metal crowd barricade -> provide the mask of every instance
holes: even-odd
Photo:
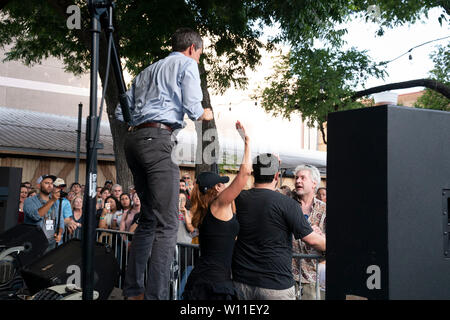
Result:
[[[175,253],[175,257],[174,263],[178,268],[176,273],[173,272],[174,278],[171,282],[173,290],[172,300],[181,300],[185,285],[186,285],[187,279],[190,273],[194,267],[196,261],[200,255],[199,244],[177,243]]]
[[[316,274],[315,290],[316,296],[316,300],[320,300],[320,293],[319,272],[319,260],[325,259],[323,258],[325,257],[321,255],[309,254],[293,253],[293,258],[299,260],[299,268],[301,271],[301,267],[302,259],[311,259],[315,260]],[[299,289],[297,293],[296,294],[296,298],[297,300],[301,300],[302,285],[301,282],[301,275],[300,273]]]
[[[122,289],[123,286],[125,273],[128,261],[129,248],[131,244],[131,239],[134,233],[125,231],[114,230],[110,229],[104,229],[96,228],[96,241],[110,246],[111,247],[119,265],[119,276],[118,283],[115,284],[116,287]]]
[[[119,266],[119,277],[118,282],[114,284],[118,288],[122,289],[123,284],[124,280],[124,276],[128,260],[128,255],[129,247],[131,243],[131,238],[134,233],[123,231],[108,229],[104,229],[96,228],[96,241],[102,243],[111,247],[112,251],[118,262]],[[63,237],[63,242],[66,242],[76,238],[81,240],[82,236],[82,229],[80,228],[76,229],[71,235],[66,228]]]
[[[77,228],[71,235],[66,227],[63,235],[63,241],[64,243],[75,238],[81,240],[82,233],[82,229],[81,228]]]
[[[170,288],[170,300],[180,300],[189,275],[192,270],[195,266],[196,261],[200,256],[200,249],[198,244],[177,243],[174,254],[174,259],[171,265],[171,274],[169,286]],[[120,272],[118,282],[114,285],[122,290],[123,286],[125,272],[128,260],[129,248],[134,233],[109,229],[104,229],[96,228],[96,241],[110,246],[119,264]],[[301,263],[303,259],[311,259],[316,260],[316,269],[318,274],[319,268],[319,260],[323,260],[324,256],[320,255],[293,253],[293,258],[299,259],[299,266],[301,269]],[[72,235],[65,229],[63,240],[65,242],[75,238],[81,239],[81,229],[77,229]],[[319,276],[317,273],[316,280],[316,300],[320,300],[320,291]],[[299,289],[296,295],[296,299],[301,300],[301,280],[299,284]],[[144,277],[144,282],[146,284],[148,265]]]

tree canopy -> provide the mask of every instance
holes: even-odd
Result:
[[[191,27],[213,40],[203,56],[214,71],[221,70],[220,72],[209,72],[209,83],[220,91],[233,84],[239,87],[246,85],[245,68],[254,68],[260,59],[259,48],[265,46],[258,39],[262,32],[252,26],[253,21],[257,18],[248,13],[248,7],[246,1],[163,1],[155,0],[145,1],[125,0],[116,2],[115,21],[115,36],[125,68],[134,76],[150,64],[168,55],[171,49],[170,39],[175,30],[182,26]],[[66,0],[52,0],[44,1],[23,0],[19,1],[10,1],[3,9],[4,15],[0,25],[0,45],[14,44],[6,56],[6,60],[19,60],[31,66],[52,55],[63,61],[67,71],[77,74],[89,72],[90,64],[90,17],[87,6],[87,1],[75,1],[75,3],[81,10],[81,29],[69,30],[66,25],[67,14],[66,10],[74,1]],[[219,58],[228,62],[228,68],[221,68],[215,64],[220,64]]]
[[[289,53],[280,57],[272,75],[267,78],[269,85],[259,90],[255,97],[260,99],[262,107],[269,112],[289,117],[291,113],[299,111],[308,121],[310,125],[317,123],[323,131],[322,124],[326,122],[328,113],[339,110],[345,110],[365,106],[355,99],[375,92],[379,89],[390,90],[389,85],[384,88],[374,88],[373,92],[367,91],[357,91],[358,84],[363,86],[369,77],[386,79],[386,61],[374,61],[366,52],[355,48],[345,49],[343,37],[348,31],[343,27],[336,27],[353,18],[362,18],[376,22],[379,27],[376,36],[382,36],[387,28],[394,28],[400,25],[417,22],[423,15],[427,16],[430,9],[438,7],[444,9],[438,19],[441,26],[448,25],[448,15],[450,15],[450,1],[395,1],[381,0],[376,2],[364,1],[354,1],[346,6],[343,2],[333,1],[331,6],[322,7],[320,2],[311,3],[307,20],[295,20],[295,10],[279,9],[282,25],[281,34],[277,40],[286,42],[291,48]],[[441,49],[435,57],[436,68],[432,72],[432,79],[439,81],[439,86],[445,87],[443,91],[448,91],[448,68],[445,69],[445,58],[448,54],[448,49]],[[427,90],[422,105],[445,110],[446,98],[439,94]],[[434,88],[436,81],[428,83],[427,78],[397,85],[400,87],[410,87],[418,84]],[[311,21],[306,28],[302,28],[307,22]],[[316,45],[319,39],[321,46]]]
[[[175,0],[171,1],[151,0],[122,0],[116,2],[114,40],[126,70],[135,75],[155,61],[166,56],[170,51],[170,37],[178,27],[190,27],[199,31],[210,44],[204,51],[200,67],[204,97],[204,106],[210,106],[208,88],[221,93],[231,86],[243,89],[247,84],[246,70],[256,68],[260,62],[262,49],[271,50],[280,42],[291,47],[290,53],[280,59],[275,75],[269,79],[270,85],[262,90],[261,97],[264,109],[287,116],[294,111],[301,111],[311,122],[325,122],[328,112],[358,106],[350,97],[358,84],[373,76],[381,78],[386,75],[383,64],[373,62],[367,54],[354,48],[343,50],[343,37],[347,32],[346,28],[337,26],[356,16],[379,22],[378,35],[382,35],[385,29],[408,23],[414,23],[432,8],[439,7],[444,11],[438,19],[444,25],[450,12],[449,0],[379,0],[375,2],[366,0],[302,0],[296,1],[254,0]],[[90,18],[86,1],[76,0],[13,0],[1,2],[2,16],[0,23],[0,46],[12,45],[6,56],[6,60],[18,60],[28,65],[33,65],[50,56],[62,59],[67,70],[76,74],[90,71]],[[126,186],[130,179],[123,151],[125,125],[115,120],[112,115],[118,102],[117,88],[110,84],[105,96],[114,144],[118,181]],[[66,25],[68,7],[74,3],[81,9],[81,28],[69,30]],[[100,61],[99,72],[102,82],[105,83],[106,57],[107,52],[106,39],[102,35],[100,45]],[[261,41],[262,26],[278,25],[281,33],[265,43]],[[109,82],[114,84],[114,75],[111,71]],[[318,39],[324,44],[320,49],[316,46]]]
[[[245,72],[247,68],[253,69],[258,65],[260,58],[260,48],[269,48],[271,44],[263,44],[259,39],[262,31],[253,27],[257,18],[252,1],[216,0],[200,0],[190,1],[178,0],[168,1],[152,0],[146,1],[125,0],[116,2],[114,21],[114,40],[125,69],[134,76],[150,64],[168,55],[171,49],[170,37],[178,27],[190,27],[198,31],[211,42],[204,52],[200,67],[204,97],[204,106],[210,106],[208,86],[221,93],[232,84],[239,88],[245,87],[248,81]],[[90,50],[91,46],[90,17],[86,1],[59,0],[36,1],[32,0],[2,2],[2,18],[0,22],[0,46],[11,45],[5,60],[18,60],[29,66],[38,63],[50,56],[56,57],[64,62],[66,70],[75,74],[88,72],[90,68]],[[126,126],[113,118],[114,110],[118,102],[118,94],[112,71],[105,97],[114,145],[118,181],[125,186],[132,183],[124,155],[123,146]],[[66,23],[68,17],[67,8],[75,3],[81,10],[81,28],[69,30]],[[107,44],[103,34],[100,40],[100,55],[99,74],[104,85],[105,83]],[[207,124],[214,127],[214,121]]]
[[[439,46],[436,51],[431,54],[434,64],[434,69],[430,71],[430,78],[445,84],[450,87],[450,43],[447,47]],[[450,98],[446,97],[443,95],[433,90],[426,89],[425,93],[418,100],[415,105],[416,107],[434,109],[439,110],[450,111]]]

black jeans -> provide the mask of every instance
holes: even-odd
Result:
[[[128,297],[135,296],[145,292],[144,299],[168,300],[169,296],[170,267],[174,257],[174,251],[177,239],[178,222],[179,166],[172,162],[171,155],[175,142],[171,141],[171,134],[168,130],[150,127],[141,129],[128,133],[125,143],[125,150],[127,162],[133,175],[136,191],[141,201],[141,215],[138,226],[133,237],[125,280],[123,294]],[[149,267],[146,286],[144,288],[144,275],[149,257]]]

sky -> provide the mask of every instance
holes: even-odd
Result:
[[[356,19],[348,23],[341,25],[347,28],[348,32],[343,38],[347,43],[344,49],[355,47],[360,50],[367,50],[370,57],[375,61],[389,61],[399,56],[414,47],[423,43],[436,39],[450,36],[450,17],[447,16],[448,22],[441,26],[438,21],[438,17],[445,11],[440,8],[435,8],[429,11],[427,18],[423,15],[419,22],[389,29],[385,29],[385,34],[382,36],[376,36],[376,32],[379,28],[377,24],[372,22],[366,22],[362,19]],[[365,86],[367,88],[390,83],[417,79],[429,77],[429,71],[433,68],[434,64],[429,56],[435,49],[437,45],[445,45],[450,42],[450,38],[430,43],[415,49],[411,53],[413,59],[409,61],[409,53],[387,65],[388,76],[383,80],[374,78],[368,80]],[[268,27],[264,29],[265,34],[264,39],[273,36],[280,30],[276,27]],[[423,88],[412,88],[392,91],[400,94],[419,91]]]
[[[261,64],[255,71],[248,71],[249,84],[246,90],[229,89],[222,95],[217,95],[210,89],[211,101],[214,109],[216,122],[220,138],[221,144],[236,143],[241,147],[239,137],[234,128],[235,120],[241,120],[251,137],[259,137],[255,141],[254,149],[270,149],[282,153],[299,150],[299,146],[304,144],[303,152],[315,150],[314,143],[314,130],[310,131],[311,138],[302,134],[302,129],[305,133],[310,129],[303,127],[300,115],[294,114],[290,121],[279,117],[274,117],[267,113],[250,98],[260,86],[264,87],[265,83],[264,78],[270,75],[273,71],[273,57],[277,57],[276,53],[263,53]],[[345,37],[348,47],[354,46],[361,50],[368,50],[369,55],[376,61],[385,61],[393,59],[406,52],[411,48],[424,42],[450,35],[450,29],[440,26],[437,19],[444,10],[438,9],[429,11],[429,18],[413,25],[407,25],[393,29],[387,29],[383,37],[376,37],[375,34],[378,29],[376,24],[358,20],[348,23],[348,33]],[[446,44],[450,38],[444,41],[436,42],[423,46],[412,51],[413,60],[409,60],[407,55],[389,64],[387,70],[389,74],[384,81],[380,79],[370,79],[366,84],[366,88],[389,83],[428,77],[428,72],[433,68],[433,63],[429,56],[437,44]],[[195,139],[193,123],[187,120],[186,139]],[[270,37],[277,33],[279,30],[276,26],[264,29],[265,34],[263,38]],[[423,88],[412,88],[393,91],[400,94],[408,92],[416,92]],[[311,148],[306,147],[311,144]],[[191,137],[188,137],[190,131]]]
[[[260,107],[255,105],[255,101],[250,99],[259,85],[264,86],[264,78],[270,75],[273,71],[273,62],[272,57],[276,57],[276,53],[264,53],[261,64],[255,71],[248,71],[249,85],[246,90],[228,89],[224,95],[215,95],[211,91],[211,101],[213,105],[219,133],[222,137],[229,137],[238,142],[238,137],[233,128],[234,122],[239,119],[244,124],[251,136],[258,137],[258,141],[262,141],[272,149],[277,149],[281,152],[287,152],[293,149],[292,146],[299,146],[303,140],[306,147],[308,141],[301,134],[301,121],[299,115],[293,115],[291,121],[277,117],[272,117]],[[423,18],[421,22],[385,30],[385,34],[380,37],[375,36],[378,26],[374,23],[367,23],[361,20],[355,20],[347,24],[348,33],[345,37],[348,48],[353,46],[361,50],[367,50],[374,61],[389,61],[408,51],[412,47],[434,39],[450,36],[450,30],[447,25],[442,28],[438,22],[438,18],[444,10],[434,9],[429,11],[429,19]],[[408,54],[389,64],[386,70],[390,74],[384,79],[370,79],[365,83],[365,88],[391,83],[428,77],[434,64],[429,56],[438,44],[444,45],[449,42],[450,38],[444,40],[425,45],[415,49],[411,52],[413,59],[409,61]],[[263,40],[276,34],[279,30],[276,26],[264,29]],[[421,91],[421,87],[399,90],[392,91],[399,94]]]
[[[442,27],[438,21],[438,17],[443,13],[443,9],[435,8],[429,11],[428,20],[424,16],[422,21],[415,24],[398,27],[394,29],[387,29],[384,35],[376,38],[375,34],[379,27],[374,23],[367,23],[359,21],[354,21],[348,24],[349,33],[344,37],[349,46],[354,46],[362,50],[368,50],[368,54],[372,57],[374,61],[389,61],[401,55],[416,46],[431,40],[450,36],[450,30],[449,25],[444,22]],[[425,78],[429,76],[429,71],[433,68],[434,64],[429,56],[435,49],[437,45],[445,45],[450,42],[450,38],[430,43],[422,46],[411,51],[412,60],[409,60],[409,53],[389,64],[387,70],[389,74],[385,80],[379,79],[371,79],[366,83],[366,88],[396,82]],[[411,89],[394,90],[394,92],[402,93],[419,91],[417,90],[421,88],[409,88]]]

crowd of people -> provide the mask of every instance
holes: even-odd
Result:
[[[20,199],[18,217],[18,223],[39,224],[48,238],[50,250],[61,244],[64,231],[73,234],[76,230],[81,231],[83,222],[83,200],[84,186],[76,182],[67,187],[63,180],[52,175],[44,175],[39,177],[34,188],[30,182],[22,182],[20,189]],[[141,202],[133,186],[129,187],[129,193],[124,193],[121,185],[113,184],[111,180],[107,180],[103,187],[97,187],[97,228],[131,232],[135,231],[139,222]],[[304,217],[315,232],[324,236],[326,231],[326,188],[320,186],[320,174],[316,167],[305,165],[300,165],[294,170],[295,184],[293,190],[286,185],[272,190],[294,200],[299,204]],[[201,224],[197,217],[193,219],[192,204],[192,198],[196,184],[188,173],[182,175],[179,181],[179,206],[177,243],[184,244],[198,244]],[[317,271],[315,261],[310,259],[303,259],[301,264],[295,257],[292,261],[291,271],[295,282],[296,293],[301,286],[302,299],[315,299],[316,277],[323,277],[325,260],[321,262]],[[181,261],[180,270],[182,277],[181,283],[180,298],[189,277],[193,270],[194,262],[193,248],[188,248],[180,252]],[[291,252],[307,254],[313,254],[318,253],[316,249],[303,240],[297,240],[293,238]],[[232,212],[236,213],[242,205],[233,205]],[[321,285],[320,298],[324,299],[324,285]],[[246,289],[240,282],[240,293]],[[243,195],[238,193],[237,203]],[[185,298],[195,298],[189,296],[189,290]],[[60,198],[62,190],[64,197]],[[200,184],[198,177],[196,182]]]
[[[63,235],[66,231],[72,236],[75,232],[80,238],[83,224],[83,206],[84,186],[77,182],[72,183],[69,187],[65,184],[64,180],[53,175],[46,174],[39,177],[34,188],[29,181],[23,182],[20,187],[20,193],[18,215],[18,224],[22,223],[40,225],[49,240],[49,250],[61,244]],[[133,232],[137,226],[140,210],[140,200],[132,185],[129,189],[129,193],[124,193],[121,186],[117,184],[113,185],[112,180],[107,180],[103,187],[97,187],[96,228]]]
[[[122,186],[107,180],[103,188],[97,188],[97,227],[103,230],[134,231],[130,248],[123,290],[124,297],[131,300],[156,299],[166,300],[169,296],[168,286],[176,243],[198,243],[201,254],[197,261],[183,270],[184,286],[182,296],[187,300],[208,299],[295,299],[296,291],[305,299],[312,297],[312,284],[324,266],[316,270],[315,264],[308,260],[300,266],[292,257],[292,252],[322,254],[326,248],[326,190],[320,189],[320,174],[316,167],[305,165],[295,168],[295,189],[283,186],[278,189],[280,159],[273,154],[262,154],[250,160],[250,140],[240,122],[236,122],[236,128],[244,142],[244,159],[236,178],[228,185],[229,178],[210,172],[200,172],[194,183],[189,175],[180,175],[179,167],[172,160],[171,155],[174,144],[172,132],[185,126],[184,114],[194,121],[211,121],[213,117],[212,109],[201,106],[203,97],[198,66],[203,48],[203,40],[197,32],[188,28],[179,28],[172,37],[172,53],[143,70],[133,81],[132,86],[126,93],[130,101],[145,101],[141,107],[129,106],[131,118],[124,145],[124,151],[136,187],[124,194]],[[23,222],[41,226],[49,241],[49,251],[61,242],[64,229],[71,233],[83,227],[82,185],[74,182],[67,191],[63,179],[48,174],[40,177],[37,186],[38,194],[28,197],[31,190],[21,192]],[[124,121],[122,106],[118,104],[115,113],[117,120]],[[252,172],[254,177],[254,187],[248,190],[244,189]],[[174,97],[169,100],[160,98],[166,96]],[[147,282],[143,283],[147,271]]]

